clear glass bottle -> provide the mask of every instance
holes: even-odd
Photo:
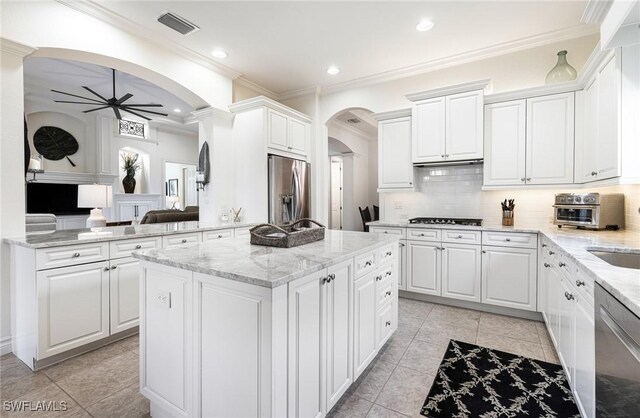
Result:
[[[557,63],[551,70],[547,75],[545,80],[546,84],[549,84],[574,80],[576,79],[577,75],[577,71],[568,63],[566,57],[567,53],[566,49],[558,52],[558,59]]]

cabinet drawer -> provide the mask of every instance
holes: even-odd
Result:
[[[578,293],[592,306],[594,306],[594,281],[592,277],[577,268],[573,277],[573,281],[572,283],[573,287],[577,289]]]
[[[390,264],[383,266],[378,269],[378,273],[376,276],[378,282],[387,280],[393,277],[397,278],[398,271],[397,268],[398,265],[396,260]]]
[[[413,240],[428,241],[434,241],[441,242],[441,230],[435,229],[429,229],[407,228],[407,239]]]
[[[237,238],[238,237],[246,237],[250,236],[250,231],[251,227],[244,227],[240,228],[236,228],[234,232],[234,236]]]
[[[136,239],[114,241],[110,242],[110,258],[117,258],[130,257],[133,251],[142,250],[158,249],[162,247],[162,237],[154,237],[156,238]]]
[[[377,347],[380,348],[384,345],[397,327],[395,311],[397,302],[393,301],[378,310],[377,317]]]
[[[378,265],[380,268],[383,264],[387,264],[397,259],[397,255],[399,251],[399,247],[398,243],[394,243],[383,247],[379,249],[378,254]]]
[[[188,233],[184,234],[179,234],[167,236],[163,236],[163,248],[167,248],[179,246],[187,244],[191,244],[201,242],[202,237],[202,233]]]
[[[376,307],[381,307],[397,296],[396,293],[396,281],[392,278],[376,282],[377,303]]]
[[[481,231],[450,230],[442,230],[442,243],[453,243],[476,244],[481,244]]]
[[[484,231],[482,233],[482,245],[506,246],[509,247],[532,248],[537,248],[537,234],[529,233],[502,232]]]
[[[109,259],[109,246],[107,242],[97,243],[39,249],[36,252],[36,268],[39,270],[76,265],[105,260]]]
[[[357,278],[368,273],[375,271],[377,267],[376,258],[377,251],[361,255],[355,258],[355,271]]]
[[[392,227],[386,227],[370,226],[369,232],[374,233],[379,233],[391,235],[396,235],[402,238],[406,238],[406,228]]]
[[[203,232],[203,242],[234,237],[234,233],[233,229],[225,229],[221,230],[209,231]]]

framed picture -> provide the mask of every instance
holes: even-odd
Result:
[[[178,179],[169,179],[168,182],[168,196],[177,196],[178,194]]]

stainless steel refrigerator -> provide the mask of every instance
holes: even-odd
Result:
[[[280,225],[284,225],[289,224],[303,218],[308,218],[310,213],[310,164],[304,161],[272,155],[268,156],[268,177],[269,223]]]

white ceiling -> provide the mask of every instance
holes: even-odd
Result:
[[[241,73],[244,78],[280,95],[315,86],[327,86],[410,68],[469,54],[480,55],[484,51],[500,49],[580,36],[597,31],[596,26],[581,23],[580,19],[587,2],[583,0],[559,1],[510,1],[370,1],[316,2],[178,1],[107,1],[93,2],[94,6],[114,18],[140,28],[159,41],[171,41]],[[155,19],[167,9],[200,26],[200,30],[184,37],[161,24]],[[424,17],[433,20],[435,28],[427,32],[416,32],[415,24]],[[210,52],[218,48],[228,51],[227,59],[214,59]],[[343,71],[335,77],[324,72],[331,65],[337,65]]]
[[[33,57],[25,60],[24,65],[24,80],[27,100],[34,99],[49,101],[56,106],[64,107],[68,112],[81,112],[95,107],[87,105],[54,103],[53,100],[64,100],[84,102],[85,100],[53,92],[52,89],[90,98],[99,99],[81,87],[86,86],[107,98],[112,98],[112,72],[110,68],[76,61]],[[189,117],[194,109],[176,96],[157,86],[137,77],[117,71],[116,76],[116,97],[120,97],[128,93],[134,94],[126,103],[137,104],[163,104],[162,108],[150,108],[150,110],[169,114],[169,118],[151,114],[144,114],[154,121],[172,121],[182,123],[185,117]],[[91,113],[109,116],[114,116],[113,110],[105,109]],[[127,113],[122,113],[125,118],[138,120],[139,118]],[[181,109],[180,113],[173,112],[176,108]]]

